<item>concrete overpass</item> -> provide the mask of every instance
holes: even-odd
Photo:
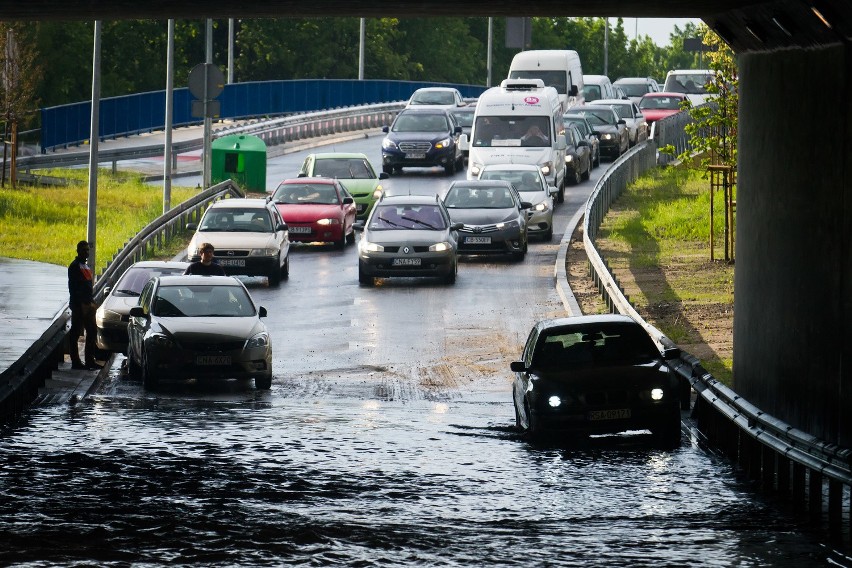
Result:
[[[451,3],[378,0],[370,4],[338,0],[203,0],[152,0],[145,2],[126,0],[19,0],[4,3],[0,20],[168,19],[304,17],[314,16],[399,17],[451,16],[700,17],[738,53],[740,77],[739,160],[738,173],[734,353],[735,390],[759,408],[804,431],[845,447],[852,446],[852,284],[852,51],[852,4],[847,0],[767,1],[701,0],[686,3],[678,0],[545,0],[524,4],[479,0]]]

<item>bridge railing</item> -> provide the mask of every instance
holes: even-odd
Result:
[[[763,412],[716,379],[690,353],[682,352],[679,360],[671,361],[682,379],[697,394],[692,410],[700,431],[711,446],[720,450],[742,469],[750,479],[760,482],[764,488],[790,498],[798,505],[806,506],[814,516],[826,514],[831,529],[837,529],[844,521],[844,495],[849,495],[852,482],[852,450],[819,439]],[[652,141],[636,146],[616,161],[598,181],[587,203],[584,214],[584,247],[588,258],[590,273],[611,312],[629,315],[642,324],[657,343],[664,347],[677,347],[675,343],[641,317],[632,305],[595,244],[599,228],[611,206],[627,186],[645,172],[657,166],[657,147]],[[829,501],[824,508],[823,496]]]

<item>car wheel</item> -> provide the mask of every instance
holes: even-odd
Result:
[[[557,195],[557,203],[562,203],[564,202],[565,194],[565,181],[563,178],[563,182],[560,186],[559,192]]]
[[[600,167],[601,163],[601,158],[600,151],[598,151],[597,157],[595,163],[596,167]]]
[[[391,175],[393,174],[394,168],[391,166],[383,166],[383,172],[390,176]]]
[[[280,272],[282,281],[283,280],[288,280],[289,278],[289,253],[288,253],[285,259],[284,265],[282,266]]]
[[[457,277],[458,265],[456,261],[452,270],[445,276],[444,280],[446,284],[451,285],[455,283]]]
[[[543,236],[543,241],[549,242],[552,241],[553,237],[553,230],[551,226]]]
[[[590,157],[589,165],[585,172],[581,175],[581,179],[585,181],[586,180],[590,179],[592,164],[591,158]]]
[[[156,388],[158,384],[158,379],[155,373],[153,373],[147,360],[147,356],[143,353],[143,359],[141,365],[141,371],[143,387],[148,390],[151,390]]]
[[[524,403],[525,413],[527,417],[528,424],[525,433],[531,436],[534,436],[538,434],[540,429],[537,417],[530,411],[529,401],[525,399]]]
[[[272,380],[272,375],[260,377],[255,377],[255,385],[256,389],[263,390],[268,390],[271,388]]]
[[[517,404],[517,402],[516,401],[514,405],[515,415],[515,425],[516,429],[520,432],[524,431],[523,430],[520,414]]]
[[[456,171],[456,163],[457,162],[453,161],[448,164],[444,166],[445,172],[448,175],[454,175]]]
[[[346,242],[346,235],[342,234],[340,239],[339,240],[334,242],[334,248],[337,250],[342,250],[345,248]]]
[[[365,273],[361,266],[359,266],[359,284],[363,286],[373,286],[374,282],[374,277],[370,276]]]
[[[270,287],[275,287],[280,285],[281,279],[280,256],[276,261],[276,262],[268,276],[269,284]]]
[[[352,231],[347,235],[346,236],[346,243],[349,244],[354,244],[356,239],[355,231],[353,228]]]
[[[128,354],[126,359],[127,363],[127,371],[129,376],[135,378],[139,377],[141,373],[141,369],[140,364],[136,363],[129,348],[128,349]]]

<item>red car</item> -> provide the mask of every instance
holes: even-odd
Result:
[[[681,111],[683,108],[683,102],[686,101],[686,106],[691,106],[685,93],[662,92],[646,93],[639,101],[638,106],[642,112],[648,125],[656,121]]]
[[[302,178],[283,180],[270,197],[288,226],[290,242],[332,242],[338,250],[355,241],[354,224],[356,209],[354,199],[337,179],[301,177]]]

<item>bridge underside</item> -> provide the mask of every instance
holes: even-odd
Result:
[[[227,0],[108,0],[14,0],[4,3],[0,20],[180,19],[339,16],[368,17],[483,16],[700,17],[738,52],[740,67],[740,106],[735,293],[734,366],[735,390],[759,408],[796,427],[841,446],[852,447],[852,288],[852,142],[852,52],[852,3],[847,0],[790,0],[765,2],[732,0],[606,0],[594,1],[541,0],[524,4],[478,0],[450,3],[391,0],[362,3],[347,1]]]

